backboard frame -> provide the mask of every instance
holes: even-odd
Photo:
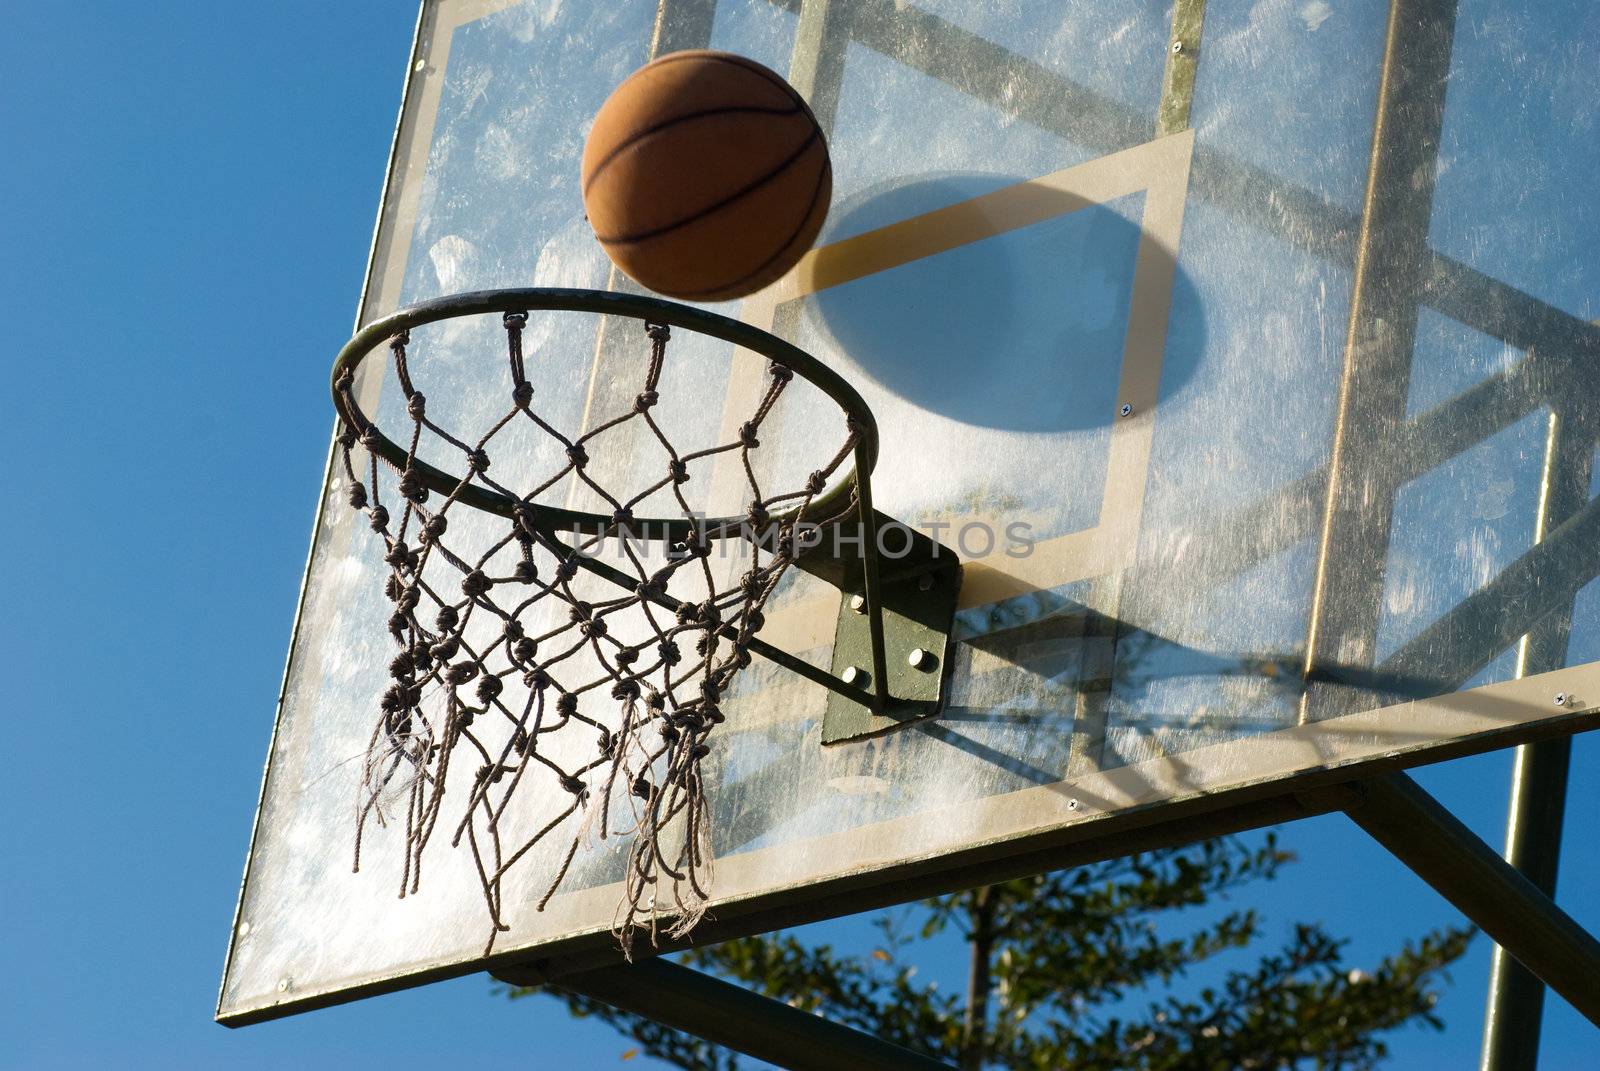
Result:
[[[1405,767],[1587,730],[1600,724],[1600,713],[1589,697],[1600,697],[1600,672],[1594,664],[1556,669],[1477,689],[1355,713],[1320,717],[1293,728],[1220,745],[1211,756],[1199,751],[1067,781],[1077,806],[1040,822],[1036,830],[1004,841],[904,858],[888,866],[723,903],[696,935],[696,944],[828,917],[1133,850],[1267,824],[1337,807],[1320,804],[1306,794],[1320,787]],[[268,1007],[218,1009],[221,1022],[239,1025],[452,976],[515,965],[551,976],[614,960],[609,933],[596,932],[551,944],[534,952],[515,950],[470,963],[385,977],[336,993],[291,996]],[[1323,545],[1370,522],[1330,478],[1327,489]],[[1236,778],[1246,753],[1274,749],[1303,750],[1316,759],[1288,773],[1278,761],[1258,778]],[[1438,300],[1465,304],[1464,289],[1444,285],[1471,270],[1429,253],[1430,290]],[[1576,528],[1558,530],[1559,517],[1548,525],[1545,554],[1557,554],[1596,527],[1587,510],[1570,508]],[[1340,749],[1321,746],[1317,735],[1345,728],[1391,742]],[[806,5],[814,16],[800,27],[817,42],[812,70],[822,68],[828,6]],[[1175,781],[1178,767],[1196,763],[1233,772],[1227,784]],[[662,52],[696,45],[673,37],[693,21],[658,18],[656,44]],[[1406,29],[1392,18],[1384,63],[1397,63],[1420,49],[1396,38]],[[1374,139],[1374,176],[1405,174],[1404,159],[1382,162],[1383,141]],[[1372,256],[1381,221],[1374,215],[1356,240],[1363,256]],[[403,149],[398,125],[379,223],[394,209],[389,200],[392,174]],[[1453,725],[1457,736],[1418,743],[1419,727]],[[1332,650],[1326,630],[1308,653],[1307,677],[1314,680],[1320,651]],[[1169,65],[1169,84],[1178,85],[1171,72],[1191,59],[1199,42],[1190,40]],[[380,226],[363,290],[363,312],[371,298]],[[1387,203],[1370,191],[1365,211],[1417,210]],[[1089,809],[1084,799],[1123,800],[1115,814]],[[713,4],[666,2],[661,11],[678,7],[708,13]],[[1165,786],[1166,793],[1140,803],[1140,786]],[[1349,347],[1354,354],[1362,338],[1353,312]],[[1391,11],[1414,14],[1426,5],[1401,1]],[[423,20],[420,16],[411,66],[419,63]],[[1456,720],[1464,711],[1478,720],[1463,734]],[[809,88],[816,94],[838,93],[821,78]],[[795,82],[804,90],[804,57],[797,57]],[[409,76],[400,111],[404,117],[414,86]],[[1381,283],[1369,284],[1370,301],[1382,302]],[[303,585],[295,619],[298,633],[305,596]],[[1161,119],[1166,126],[1173,110],[1164,99]],[[1333,592],[1337,578],[1324,578],[1324,591]],[[1578,699],[1556,707],[1557,694]],[[1468,316],[1481,322],[1487,313],[1481,309]]]

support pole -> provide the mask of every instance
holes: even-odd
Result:
[[[1592,1022],[1600,1027],[1600,942],[1404,773],[1392,773],[1358,783],[1359,795],[1346,806],[1346,812],[1360,826],[1462,912],[1500,946]]]
[[[948,1065],[708,975],[657,957],[628,964],[564,975],[555,981],[558,986],[793,1071],[834,1071],[844,1067],[860,1071],[954,1071]],[[495,973],[503,981],[515,985],[542,984],[545,979],[509,968]]]
[[[1517,747],[1507,833],[1506,861],[1543,893],[1553,897],[1555,891],[1571,752],[1571,738],[1563,737]],[[1535,1071],[1542,1021],[1544,990],[1540,980],[1502,947],[1495,947],[1491,969],[1481,1068],[1485,1071]]]

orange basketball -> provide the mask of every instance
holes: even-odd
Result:
[[[625,80],[599,109],[582,159],[582,191],[588,218],[596,236],[616,266],[647,288],[675,298],[705,301],[726,300],[755,292],[786,273],[814,242],[827,213],[831,192],[831,168],[824,136],[808,105],[779,75],[749,59],[717,51],[684,51],[658,58]]]

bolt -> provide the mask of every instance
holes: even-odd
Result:
[[[937,661],[931,652],[921,648],[915,648],[908,654],[908,664],[913,668],[925,671],[930,670]]]
[[[855,666],[849,666],[842,672],[842,680],[848,685],[858,687],[864,687],[868,676],[866,672]]]
[[[1181,41],[1174,41],[1171,46],[1171,52],[1175,55],[1183,53],[1183,45]]]
[[[1568,705],[1569,699],[1568,695],[1564,692],[1555,694],[1553,698],[1554,705],[1560,707],[1564,707]]]
[[[863,595],[858,594],[850,596],[849,605],[852,611],[859,614],[866,614],[867,602]]]
[[[1120,406],[1120,414],[1124,417],[1131,415],[1133,408],[1131,404],[1125,403]]]

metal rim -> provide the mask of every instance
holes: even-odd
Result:
[[[557,311],[612,315],[677,327],[734,344],[785,367],[823,391],[859,428],[853,467],[842,481],[813,500],[803,518],[834,518],[850,505],[858,485],[865,485],[879,453],[876,421],[864,400],[846,380],[814,357],[790,343],[750,324],[683,304],[643,295],[572,288],[514,288],[464,293],[425,301],[403,308],[365,326],[340,350],[332,369],[331,386],[334,405],[344,423],[359,432],[370,428],[378,439],[369,448],[397,468],[413,467],[431,490],[478,509],[511,518],[524,502],[451,475],[419,459],[408,460],[408,452],[382,433],[352,402],[348,405],[337,384],[346,371],[354,375],[367,356],[398,333],[453,318],[494,313]],[[531,504],[541,521],[552,530],[598,535],[614,524],[610,516],[535,503]],[[674,540],[692,531],[691,522],[678,517],[639,520],[640,527]],[[739,516],[701,520],[701,530],[739,525]],[[779,522],[802,518],[797,509],[776,516]]]

